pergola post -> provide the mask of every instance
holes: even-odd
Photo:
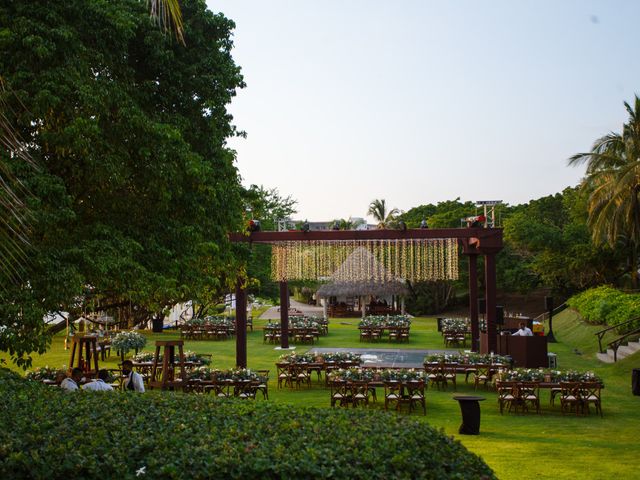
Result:
[[[478,292],[477,269],[477,254],[471,254],[467,256],[469,263],[469,314],[471,322],[471,335],[472,339],[471,348],[472,352],[479,352],[480,343],[478,312]]]
[[[497,340],[496,317],[496,264],[495,253],[491,252],[492,253],[485,253],[485,287],[486,309],[487,337],[487,346],[488,352],[497,352]]]
[[[401,298],[401,314],[404,315],[406,314],[405,303],[405,298],[403,295]]]
[[[288,309],[289,303],[289,297],[288,282],[284,281],[279,281],[280,291],[280,309],[281,331],[281,349],[289,349],[289,335],[288,331],[289,321]]]
[[[247,368],[247,340],[246,336],[247,324],[247,300],[246,289],[242,278],[239,278],[236,285],[236,364],[238,368]]]

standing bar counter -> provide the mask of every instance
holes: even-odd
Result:
[[[518,367],[531,368],[548,367],[548,359],[547,355],[548,351],[547,340],[547,336],[515,336],[508,334],[497,335],[497,352],[492,352],[500,355],[509,356],[513,359],[513,366]],[[480,347],[481,353],[492,353],[488,351],[488,341],[486,332],[481,332],[480,337]]]

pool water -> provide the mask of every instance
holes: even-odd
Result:
[[[361,355],[361,366],[389,368],[423,368],[424,358],[428,355],[439,353],[458,353],[458,350],[437,350],[415,349],[386,349],[364,348],[311,348],[308,353],[348,352],[359,354]]]

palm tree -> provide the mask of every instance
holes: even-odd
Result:
[[[622,134],[610,133],[597,140],[589,153],[579,153],[569,159],[569,165],[587,164],[586,174],[581,186],[589,193],[588,212],[588,223],[592,232],[593,241],[597,244],[609,244],[612,248],[622,243],[627,249],[630,262],[632,288],[638,288],[638,256],[640,243],[640,99],[636,94],[634,107],[624,102],[629,118],[623,126]]]
[[[396,207],[387,212],[386,201],[383,199],[375,199],[370,203],[369,208],[367,213],[371,215],[378,223],[378,228],[384,229],[390,226],[394,223],[397,216],[400,212]]]
[[[354,230],[365,223],[363,219],[354,219],[350,218],[348,219],[341,218],[333,220],[332,225],[332,229],[347,230]]]

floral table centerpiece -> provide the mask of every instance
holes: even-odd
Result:
[[[424,380],[425,376],[425,372],[421,370],[409,369],[386,369],[381,372],[381,376],[382,380],[389,381],[415,381]]]
[[[462,333],[466,332],[468,328],[466,320],[457,318],[443,318],[441,324],[443,333],[448,332],[458,332]]]
[[[46,380],[49,381],[55,381],[58,374],[60,372],[65,375],[66,375],[64,366],[62,369],[55,369],[48,366],[44,366],[35,369],[28,372],[25,376],[28,380],[39,381],[41,382]]]
[[[142,335],[140,333],[132,331],[128,332],[124,331],[117,334],[113,339],[111,344],[113,348],[119,352],[123,361],[125,356],[129,351],[134,350],[136,353],[146,345],[146,338]]]
[[[450,364],[457,363],[463,363],[463,356],[459,354],[445,353],[438,353],[436,354],[432,354],[425,357],[425,363],[446,363]]]
[[[354,367],[346,369],[340,369],[333,371],[329,374],[329,380],[340,380],[353,382],[360,381],[372,381],[374,378],[374,372],[369,369],[364,369],[357,367]]]

